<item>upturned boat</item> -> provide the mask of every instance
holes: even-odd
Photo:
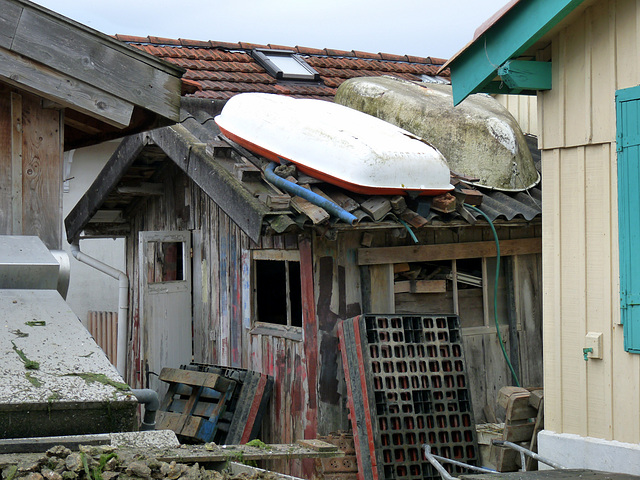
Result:
[[[397,195],[436,195],[452,190],[449,167],[443,155],[433,146],[419,137],[392,124],[353,109],[327,101],[311,99],[298,99],[274,94],[246,93],[232,97],[215,120],[224,135],[254,153],[279,163],[291,162],[303,173],[354,192],[364,194]]]

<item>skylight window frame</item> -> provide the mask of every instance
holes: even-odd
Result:
[[[315,81],[320,81],[320,74],[314,69],[301,57],[293,51],[288,50],[268,49],[253,49],[251,53],[253,57],[270,75],[279,80]],[[303,69],[309,72],[308,74],[290,73],[284,71],[274,62],[269,58],[270,56],[277,57],[290,58],[297,62]]]

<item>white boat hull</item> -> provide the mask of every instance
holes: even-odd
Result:
[[[294,163],[301,172],[358,193],[392,195],[402,194],[435,195],[452,190],[449,168],[445,159],[437,149],[418,137],[396,126],[353,109],[322,100],[300,99],[271,94],[248,93],[232,96],[215,120],[224,135],[253,152],[279,163],[284,160]]]

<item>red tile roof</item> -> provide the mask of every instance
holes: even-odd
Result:
[[[421,81],[421,75],[449,77],[449,70],[436,74],[446,60],[438,58],[395,55],[384,53],[374,53],[273,45],[260,45],[242,42],[236,43],[161,38],[152,36],[142,37],[116,35],[116,38],[148,53],[180,66],[187,70],[184,76],[184,91],[197,97],[225,100],[238,93],[247,92],[277,93],[302,98],[315,98],[332,100],[339,85],[351,77],[390,75],[409,80]],[[320,75],[320,82],[287,81],[277,80],[253,59],[250,52],[254,48],[290,50],[302,56]]]

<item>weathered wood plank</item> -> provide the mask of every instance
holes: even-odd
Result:
[[[311,458],[341,457],[345,455],[340,451],[318,451],[292,443],[283,444],[268,444],[266,448],[253,447],[246,445],[215,446],[210,444],[206,447],[194,445],[187,449],[167,449],[159,453],[156,457],[159,461],[169,462],[174,461],[182,463],[209,462],[218,462],[241,457],[245,460],[261,460],[280,459],[287,460],[292,459]]]
[[[119,128],[123,128],[129,125],[133,111],[133,105],[129,102],[110,94],[87,83],[76,79],[70,76],[6,50],[0,49],[0,78],[4,82],[55,102],[62,106],[74,109]]]
[[[39,98],[25,94],[23,98],[22,111],[23,144],[22,169],[23,220],[22,231],[24,235],[38,235],[49,249],[60,249],[62,238],[61,222],[62,214],[62,134],[62,115],[60,111],[42,109]]]
[[[176,67],[172,68],[163,64],[119,43],[107,36],[81,28],[58,17],[51,16],[37,9],[25,8],[20,18],[11,49],[15,52],[30,58],[72,77],[104,90],[129,102],[148,109],[173,121],[179,121],[181,81],[181,70]]]
[[[252,250],[251,255],[254,260],[264,260],[287,261],[300,261],[300,252],[297,250],[285,250],[267,249],[262,250]]]
[[[393,264],[384,264],[380,265],[372,265],[369,267],[371,287],[371,311],[366,313],[386,314],[395,312],[393,280],[394,280],[393,268]]]
[[[0,11],[0,47],[9,49],[11,45],[17,28],[19,19],[23,9],[22,5],[11,2],[4,2]]]
[[[242,286],[241,241],[238,234],[239,229],[230,221],[230,282],[229,281],[230,292],[230,361],[229,365],[235,367],[241,367],[243,322],[242,313]]]
[[[14,190],[17,186],[21,190],[22,180],[16,185],[12,154],[13,135],[16,130],[14,126],[13,116],[11,113],[11,93],[0,88],[0,213],[0,234],[15,234],[14,229],[14,223],[13,202]],[[21,220],[22,209],[21,205],[18,211]],[[22,165],[20,160],[19,170],[20,174],[22,170]]]
[[[407,281],[394,282],[394,293],[441,293],[446,292],[446,280],[421,280],[413,281],[407,280]]]
[[[396,263],[417,262],[488,257],[496,257],[495,241],[482,242],[455,243],[443,244],[393,247],[365,248],[358,249],[358,265],[364,265],[391,264]],[[542,246],[540,238],[529,238],[527,239],[505,240],[500,242],[501,256],[535,253],[540,253]]]
[[[230,301],[230,254],[231,256],[229,232],[230,223],[229,218],[225,215],[220,220],[218,228],[219,262],[219,274],[217,287],[220,297],[219,302],[219,359],[224,365],[228,365],[230,360],[230,340],[231,334]]]
[[[299,240],[301,287],[304,339],[303,347],[304,355],[303,365],[306,375],[306,385],[302,383],[301,388],[306,392],[305,413],[303,422],[305,438],[313,438],[317,437],[318,403],[317,394],[318,370],[318,321],[317,317],[314,290],[314,275],[312,245],[311,239],[302,236]]]
[[[6,177],[10,179],[11,185],[8,205],[12,205],[10,209],[7,207],[6,212],[11,211],[11,227],[5,232],[15,235],[22,235],[23,192],[23,170],[22,166],[23,148],[23,128],[22,105],[22,95],[11,91],[10,96],[10,109],[3,109],[4,112],[10,111],[10,142],[2,144],[9,146],[11,162],[10,175]]]

